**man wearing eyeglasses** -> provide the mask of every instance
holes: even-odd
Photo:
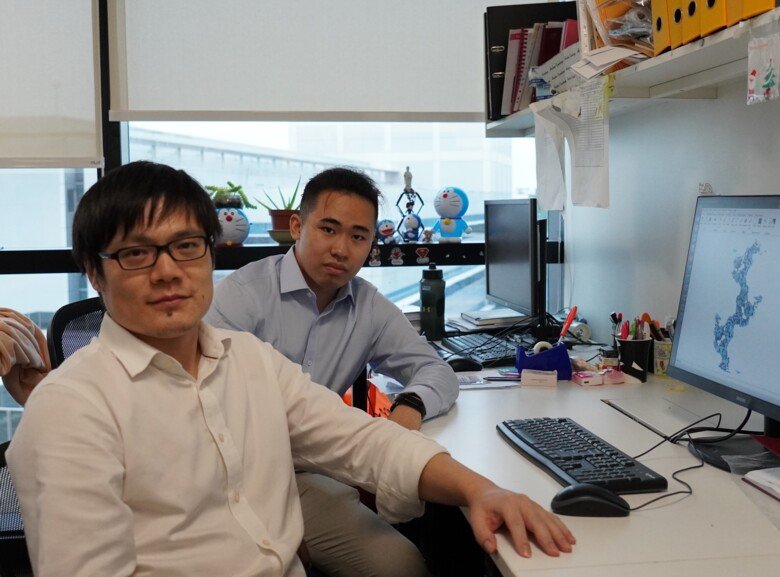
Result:
[[[34,575],[67,577],[150,575],[212,576],[221,575],[279,575],[303,577],[305,570],[295,553],[303,536],[303,523],[293,466],[303,464],[343,481],[376,492],[378,508],[389,520],[403,520],[421,513],[424,499],[468,507],[475,536],[488,552],[496,551],[495,530],[506,524],[520,554],[530,555],[528,531],[550,556],[570,550],[574,539],[560,520],[523,495],[506,491],[450,458],[441,446],[423,436],[346,406],[335,393],[313,383],[300,367],[251,334],[214,328],[201,321],[212,300],[213,240],[220,230],[213,206],[206,192],[186,173],[153,163],[135,162],[112,171],[89,189],[78,206],[73,223],[73,256],[103,299],[107,310],[97,339],[68,358],[33,390],[6,457],[20,503]]]

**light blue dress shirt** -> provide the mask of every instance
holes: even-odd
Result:
[[[375,371],[393,378],[405,386],[406,391],[418,394],[426,406],[426,419],[445,412],[454,404],[458,394],[457,376],[424,339],[420,337],[399,309],[366,280],[356,277],[340,289],[335,299],[320,314],[317,308],[315,294],[307,285],[292,250],[285,254],[269,257],[249,264],[232,273],[216,285],[214,299],[205,321],[215,326],[246,331],[271,344],[288,358],[301,365],[314,381],[342,394],[346,391],[367,364]]]

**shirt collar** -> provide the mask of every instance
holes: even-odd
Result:
[[[132,378],[144,371],[153,361],[158,356],[168,356],[157,349],[139,339],[111,318],[109,314],[105,314],[100,328],[99,339],[101,343],[108,347]],[[220,331],[201,321],[199,327],[199,341],[202,355],[211,358],[220,358],[226,354],[230,347],[231,339],[229,332]]]
[[[311,291],[304,277],[294,253],[294,247],[291,247],[289,251],[283,256],[280,266],[280,292],[283,294],[303,290]],[[334,303],[339,301],[348,297],[354,303],[353,286],[355,279],[351,279],[345,286],[341,287],[337,293]]]

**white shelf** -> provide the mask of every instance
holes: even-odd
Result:
[[[612,107],[613,111],[625,110],[644,103],[649,99],[674,98],[688,98],[711,99],[717,97],[717,88],[747,74],[747,47],[751,34],[759,36],[780,28],[780,7],[771,11],[632,66],[615,72],[615,92],[614,97],[619,105]],[[486,136],[491,137],[510,137],[525,136],[533,132],[534,122],[532,113],[527,109],[486,124]]]

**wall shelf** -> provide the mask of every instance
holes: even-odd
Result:
[[[718,87],[747,75],[747,47],[751,36],[767,34],[780,28],[780,7],[768,12],[619,71],[615,75],[615,93],[613,97],[612,113],[617,113],[643,105],[653,99],[716,99]],[[523,110],[501,119],[486,124],[486,137],[508,137],[527,136],[533,133],[534,125],[533,114],[528,110]]]

